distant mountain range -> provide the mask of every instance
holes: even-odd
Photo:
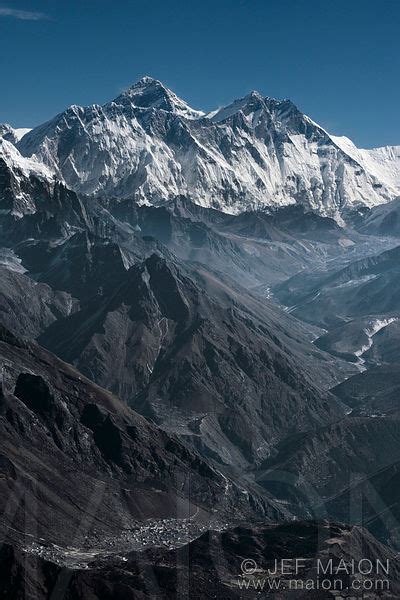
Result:
[[[290,100],[275,100],[253,92],[229,105],[207,114],[193,109],[160,82],[149,77],[144,77],[114,100],[105,104],[86,107],[72,106],[49,121],[31,130],[14,130],[5,124],[1,129],[4,140],[15,144],[21,156],[42,163],[41,172],[53,174],[72,190],[91,195],[132,198],[141,203],[159,203],[182,194],[204,207],[211,207],[234,214],[249,210],[281,207],[296,203],[325,215],[337,218],[353,207],[372,206],[393,200],[400,192],[400,146],[360,151],[348,138],[332,136],[303,113]],[[0,155],[11,153],[3,142]],[[15,156],[17,162],[31,168],[33,163],[27,163]]]

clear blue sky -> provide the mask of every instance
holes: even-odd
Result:
[[[400,144],[400,41],[400,0],[170,0],[4,0],[0,0],[0,122],[9,122],[14,126],[32,126],[44,121],[71,104],[104,103],[146,73],[160,79],[195,108],[210,110],[256,89],[265,95],[290,98],[306,113],[333,133],[349,135],[360,146]]]

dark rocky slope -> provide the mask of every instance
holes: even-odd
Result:
[[[28,175],[22,171],[18,165],[11,167],[0,155],[0,237],[3,245],[12,246],[27,238],[62,238],[75,231],[91,227],[92,223],[83,201],[73,192],[66,188],[63,184],[32,174]]]
[[[400,371],[399,364],[383,364],[372,367],[365,371],[351,377],[332,389],[333,393],[343,400],[345,404],[353,408],[353,413],[375,414],[380,415],[395,412],[400,409]]]
[[[258,317],[251,303],[242,302],[225,286],[225,302],[218,301],[215,293],[211,296],[190,277],[186,269],[155,254],[126,271],[117,250],[117,261],[115,265],[109,262],[109,276],[103,274],[101,292],[82,303],[80,309],[64,319],[59,319],[42,333],[40,341],[63,359],[76,365],[83,373],[115,393],[142,413],[183,436],[205,453],[227,464],[257,464],[270,454],[275,444],[288,434],[315,427],[335,419],[344,410],[334,397],[323,391],[334,368],[333,363],[302,340],[300,331],[291,331],[274,311],[262,306]],[[79,293],[79,289],[65,286],[70,290]],[[97,272],[92,260],[92,271]],[[89,280],[84,288],[89,290]]]
[[[12,540],[23,538],[30,546],[35,543],[56,544],[60,547],[90,548],[100,539],[110,539],[110,546],[124,535],[133,539],[136,523],[148,518],[176,520],[183,523],[186,519],[195,532],[202,524],[223,519],[235,509],[236,516],[265,510],[276,519],[278,512],[235,486],[191,450],[135,413],[109,393],[89,381],[75,370],[35,344],[18,339],[1,327],[0,348],[2,383],[0,403],[0,503],[3,508],[2,527],[3,536]]]

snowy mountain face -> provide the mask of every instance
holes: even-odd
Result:
[[[28,128],[20,128],[14,129],[8,124],[0,124],[0,139],[2,138],[14,144],[18,143],[21,138],[32,129]]]
[[[265,98],[255,92],[207,115],[191,108],[157,80],[145,77],[114,100],[102,106],[94,105],[85,108],[73,106],[46,123],[25,134],[16,146],[24,157],[32,157],[41,162],[75,192],[134,199],[142,203],[156,203],[183,194],[202,206],[213,207],[229,213],[299,203],[324,215],[336,216],[357,205],[374,206],[392,200],[400,191],[398,149],[359,150],[353,145],[332,136],[303,114],[290,101]]]
[[[52,171],[42,163],[35,159],[22,156],[13,144],[5,139],[0,137],[0,208],[1,214],[9,213],[18,218],[26,214],[32,214],[36,212],[36,206],[35,197],[43,195],[43,189],[49,190],[53,188],[54,183],[54,179]]]
[[[378,180],[386,182],[389,186],[400,192],[400,146],[391,146],[369,149],[358,149],[349,138],[343,137],[331,136],[332,140],[345,152],[357,162],[364,167],[367,171],[376,176]]]

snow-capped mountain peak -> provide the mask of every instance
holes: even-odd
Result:
[[[206,115],[208,119],[215,123],[223,121],[231,117],[241,111],[245,114],[247,114],[253,110],[262,110],[266,108],[263,97],[256,91],[252,91],[244,97],[236,100],[228,105],[211,112]]]
[[[173,113],[188,119],[197,119],[203,116],[204,112],[193,109],[173,92],[166,87],[158,80],[148,76],[145,76],[122,93],[114,102],[117,104],[129,102],[136,108],[152,109],[158,109]]]
[[[278,100],[270,97],[264,97],[258,92],[254,90],[242,98],[236,100],[230,104],[206,115],[208,119],[215,123],[219,123],[228,119],[234,118],[237,114],[242,114],[249,125],[255,127],[261,123],[268,129],[274,128],[283,130],[286,133],[292,132],[298,134],[300,122],[304,124],[311,124],[319,128],[319,126],[303,114],[291,100],[287,99]]]

